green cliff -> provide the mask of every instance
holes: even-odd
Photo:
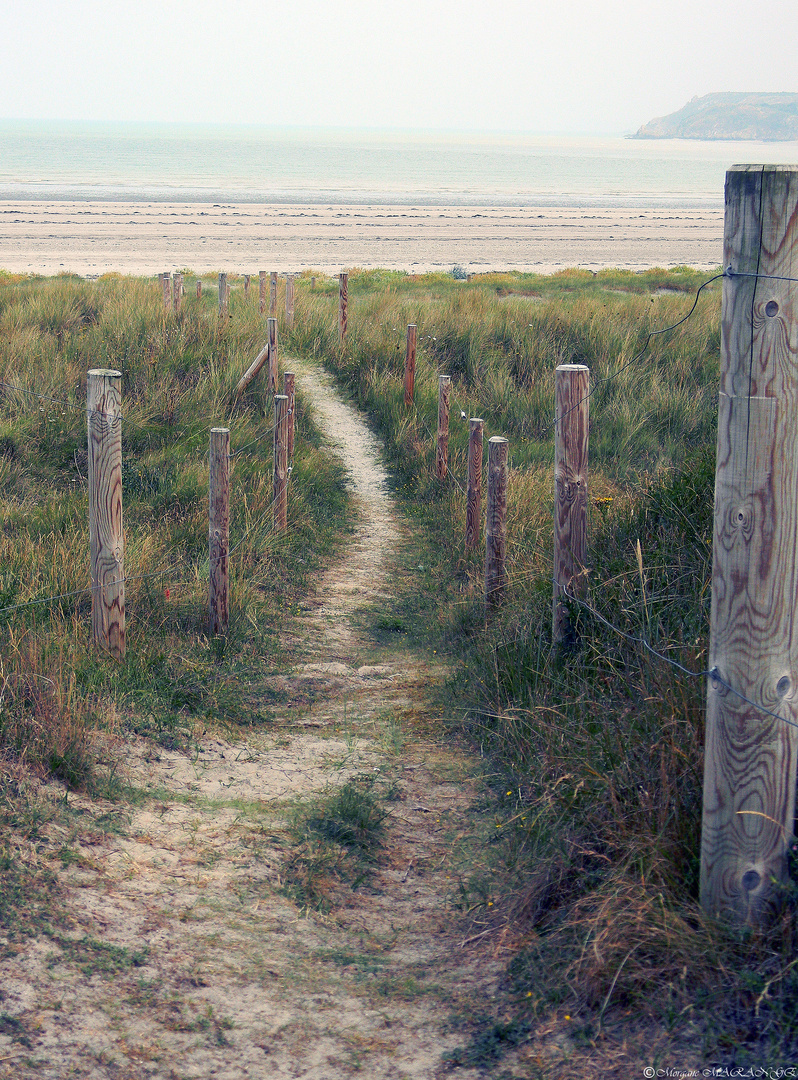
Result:
[[[648,139],[673,139],[790,141],[798,139],[798,93],[748,93],[726,92],[695,97],[681,109],[664,117],[656,118],[643,125],[631,138]]]

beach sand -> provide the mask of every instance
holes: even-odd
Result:
[[[88,276],[110,272],[139,275],[184,269],[200,272],[256,273],[259,269],[296,272],[307,268],[333,274],[343,269],[383,267],[419,273],[462,266],[475,273],[511,269],[550,273],[567,267],[644,269],[653,266],[671,267],[682,264],[710,270],[722,261],[723,208],[709,209],[445,207],[81,202],[7,202],[0,203],[0,268],[15,272],[50,274],[69,271]]]

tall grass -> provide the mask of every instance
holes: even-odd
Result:
[[[230,323],[220,332],[215,294],[195,300],[190,289],[179,315],[164,316],[157,282],[111,276],[92,283],[75,278],[0,280],[0,722],[0,745],[7,760],[21,759],[78,787],[104,782],[91,741],[97,730],[151,734],[167,744],[185,741],[200,724],[250,722],[259,709],[247,696],[246,683],[276,651],[280,614],[302,588],[319,557],[332,546],[344,520],[346,500],[340,466],[323,448],[300,395],[296,415],[298,435],[290,492],[289,534],[277,535],[272,528],[272,407],[262,381],[252,385],[242,402],[233,405],[233,388],[266,337],[255,294],[245,302],[240,288],[233,291]],[[118,368],[123,374],[123,484],[128,655],[123,663],[114,662],[91,647],[86,476],[86,371],[95,367]],[[233,460],[230,565],[231,617],[228,639],[206,637],[208,558],[207,521],[209,428],[230,426]]]
[[[397,618],[449,650],[455,670],[445,702],[461,729],[494,763],[497,828],[484,871],[461,883],[463,908],[481,911],[480,933],[514,946],[504,1005],[525,1026],[559,1012],[587,1047],[599,1037],[608,1054],[625,1042],[654,1065],[679,1045],[701,1060],[729,1064],[786,1061],[798,1050],[794,888],[787,883],[783,918],[770,930],[747,936],[708,922],[697,903],[704,736],[704,682],[668,664],[668,658],[698,674],[706,667],[719,343],[719,283],[705,289],[691,318],[668,334],[657,335],[635,363],[651,332],[676,323],[688,312],[703,275],[684,269],[641,273],[573,271],[547,278],[507,274],[459,281],[350,274],[349,336],[343,350],[337,346],[334,293],[303,295],[294,344],[326,361],[372,418],[386,440],[398,490],[426,536],[424,585],[398,601]],[[574,607],[578,642],[568,651],[551,646],[551,613],[554,368],[574,361],[591,368],[589,608]],[[485,434],[510,438],[508,533],[509,589],[502,611],[485,621],[481,556],[463,553],[465,459],[469,416],[485,419]],[[437,374],[452,375],[451,480],[439,485],[434,474]],[[415,408],[404,409],[402,384],[405,327],[418,325]]]

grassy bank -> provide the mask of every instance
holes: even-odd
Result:
[[[694,315],[670,332],[648,336],[683,319],[706,275],[685,269],[642,273],[573,271],[551,277],[494,274],[463,283],[446,274],[415,279],[382,271],[350,275],[349,334],[344,349],[337,347],[335,282],[300,296],[293,346],[322,358],[371,417],[385,440],[399,493],[425,539],[418,555],[419,585],[374,632],[415,635],[450,653],[455,671],[444,706],[457,725],[492,762],[496,835],[484,868],[460,885],[459,904],[477,916],[476,931],[511,950],[504,1003],[462,1058],[470,1062],[545,1029],[553,1017],[578,1060],[602,1062],[635,1045],[653,1066],[679,1061],[786,1065],[798,1049],[794,903],[789,884],[783,916],[771,932],[741,935],[707,922],[697,901],[703,763],[704,682],[667,662],[697,673],[706,666],[719,345],[720,281],[701,292]],[[589,608],[576,608],[577,643],[566,651],[551,648],[551,606],[554,367],[573,361],[591,368]],[[482,599],[482,555],[463,553],[467,419],[483,417],[486,438],[497,433],[510,439],[508,593],[501,610],[486,622]],[[451,478],[441,485],[434,476],[437,375],[452,375]],[[403,406],[404,340],[407,323],[418,325],[415,409]],[[490,1051],[479,1043],[487,1027],[494,1035]]]
[[[345,523],[346,502],[341,467],[325,450],[300,397],[296,411],[297,441],[290,488],[289,533],[277,536],[272,523],[272,406],[260,379],[239,404],[231,404],[235,383],[264,342],[256,294],[245,301],[241,288],[232,290],[230,324],[220,333],[214,291],[196,301],[190,289],[179,314],[165,317],[156,281],[108,277],[92,283],[68,277],[47,280],[0,278],[0,635],[0,736],[6,762],[22,761],[75,787],[106,790],[113,780],[94,744],[95,734],[147,734],[167,745],[185,744],[198,727],[252,722],[259,713],[246,688],[251,677],[274,659],[281,614],[301,594],[320,559],[332,549]],[[127,658],[118,664],[91,647],[86,474],[86,371],[98,366],[122,371]],[[210,426],[230,426],[232,454],[230,590],[230,632],[225,639],[207,637],[208,523],[208,443]]]

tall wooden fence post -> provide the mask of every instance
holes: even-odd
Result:
[[[222,323],[226,323],[229,315],[227,273],[219,273],[218,282],[218,290],[219,318]]]
[[[269,317],[267,321],[268,337],[268,391],[273,395],[277,395],[278,379],[278,322],[276,318]]]
[[[202,281],[199,277],[196,282],[196,295],[197,299],[200,299],[202,294]]]
[[[339,275],[339,308],[338,319],[339,345],[343,347],[347,334],[348,318],[348,272],[341,272]]]
[[[723,282],[721,322],[721,360],[714,521],[714,546],[707,699],[704,792],[700,884],[702,906],[711,914],[723,913],[748,924],[766,921],[777,907],[794,831],[798,740],[798,678],[795,551],[798,540],[798,372],[794,361],[798,345],[798,292],[794,283],[777,279],[798,277],[798,169],[794,166],[735,166],[726,173],[723,267],[729,268]],[[782,715],[790,724],[762,710]]]
[[[263,316],[266,306],[266,272],[262,270],[259,273],[259,313]]]
[[[244,277],[244,293],[245,299],[248,299],[249,295],[251,279],[251,275],[247,274]]]
[[[502,601],[506,585],[507,484],[509,444],[506,438],[495,436],[489,439],[486,525],[485,534],[485,598],[486,610],[497,605]]]
[[[286,303],[285,322],[288,329],[293,328],[294,316],[294,277],[292,273],[286,276]]]
[[[283,531],[287,526],[288,436],[287,427],[288,397],[280,394],[274,396],[275,416],[274,439],[274,524],[276,530]]]
[[[230,433],[228,428],[212,428],[210,432],[209,482],[209,629],[211,635],[227,635],[229,622],[229,572],[228,567],[229,545]]]
[[[289,462],[293,460],[295,439],[295,373],[291,372],[284,372],[283,379],[283,393],[288,399],[287,443],[287,450]]]
[[[277,272],[270,272],[269,312],[269,317],[276,317],[277,311],[277,299],[278,277]]]
[[[176,314],[180,312],[182,299],[183,275],[179,273],[175,273],[173,280],[173,309]]]
[[[482,467],[484,421],[479,418],[471,418],[469,424],[468,472],[465,541],[466,552],[472,550],[479,542],[481,527]]]
[[[587,541],[589,392],[589,369],[585,365],[567,364],[557,366],[555,373],[555,420],[554,518],[553,621],[552,641],[557,645],[571,640],[573,633],[564,590],[574,596],[583,596],[586,590],[585,572]]]
[[[163,302],[164,310],[168,312],[172,307],[172,297],[171,274],[165,271],[160,277],[161,281]]]
[[[410,323],[407,327],[406,340],[406,351],[404,373],[404,403],[406,407],[411,407],[413,403],[417,337],[417,326]]]
[[[445,480],[448,470],[449,409],[450,405],[451,377],[446,375],[439,375],[438,415],[436,461],[436,476],[440,481]]]
[[[105,369],[93,369],[88,371],[87,390],[88,461],[88,487],[93,640],[118,660],[125,657],[125,612],[124,545],[122,502],[121,371]]]

